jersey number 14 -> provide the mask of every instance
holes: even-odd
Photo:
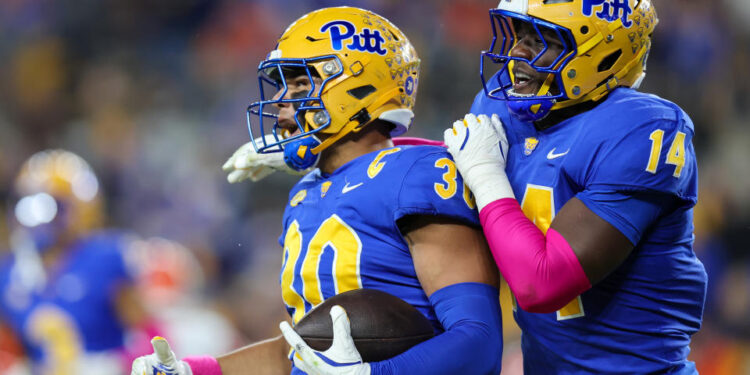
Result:
[[[553,189],[550,187],[531,184],[528,184],[523,199],[521,206],[524,213],[545,235],[551,224],[554,217],[554,200]],[[557,320],[564,320],[581,317],[585,315],[581,298],[582,297],[578,296],[557,312]],[[515,306],[515,298],[513,301]]]
[[[678,179],[685,164],[685,140],[686,134],[678,131],[673,140],[667,153],[666,160],[666,164],[674,165],[676,167],[672,176]],[[665,134],[664,130],[658,129],[652,132],[649,138],[652,142],[651,150],[649,160],[645,171],[655,174],[660,160],[664,134]]]

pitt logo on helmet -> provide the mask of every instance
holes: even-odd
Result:
[[[381,34],[379,30],[374,30],[367,28],[363,28],[361,32],[357,34],[355,26],[351,22],[340,20],[329,22],[323,25],[320,30],[322,32],[328,32],[331,38],[332,48],[337,51],[342,49],[343,43],[351,39],[352,41],[345,47],[351,50],[355,50],[383,55],[387,53],[386,49],[381,46],[385,43],[385,39]]]
[[[583,0],[583,7],[582,11],[585,16],[591,16],[594,9],[594,7],[601,7],[600,11],[596,12],[596,16],[603,20],[612,22],[619,18],[620,18],[624,27],[628,28],[632,26],[632,22],[628,18],[633,12],[633,8],[629,5],[630,0]]]

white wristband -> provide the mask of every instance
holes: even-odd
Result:
[[[507,176],[504,170],[498,168],[497,164],[474,165],[463,177],[465,181],[474,195],[480,213],[485,206],[494,201],[505,198],[515,198],[513,191]]]

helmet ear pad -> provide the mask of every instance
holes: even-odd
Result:
[[[575,0],[569,3],[537,7],[529,13],[535,17],[547,20],[570,30],[576,45],[576,55],[562,67],[561,78],[566,100],[560,100],[553,109],[560,109],[585,101],[597,101],[618,87],[636,87],[645,73],[647,59],[651,44],[651,36],[659,20],[651,0],[626,0],[617,6],[612,6],[613,1],[593,2],[586,0]],[[606,10],[615,12],[615,16],[606,16]],[[541,3],[545,0],[528,0]]]

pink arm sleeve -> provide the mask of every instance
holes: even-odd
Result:
[[[183,358],[183,359],[191,368],[193,375],[222,375],[222,371],[220,366],[218,362],[214,357],[208,356],[191,356]]]
[[[505,198],[493,202],[484,207],[480,213],[480,220],[492,253],[501,273],[508,283],[520,306],[525,312],[550,313],[560,309],[591,286],[574,252],[563,236],[553,229],[548,230],[546,236],[525,216],[516,200],[512,198]]]
[[[428,145],[446,147],[442,141],[437,141],[420,138],[412,137],[397,137],[392,139],[395,146],[406,145],[415,145],[413,146],[422,145]]]

